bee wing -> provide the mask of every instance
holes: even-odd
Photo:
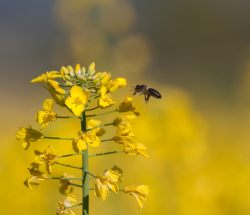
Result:
[[[152,88],[148,88],[148,91],[151,96],[159,99],[162,98],[161,94],[156,90]]]

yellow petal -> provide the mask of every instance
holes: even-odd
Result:
[[[140,185],[138,186],[129,186],[124,188],[124,192],[127,193],[128,193],[132,196],[135,197],[136,200],[140,209],[142,209],[143,205],[144,200],[145,202],[146,196],[149,193],[148,186],[144,185]]]
[[[102,199],[102,200],[106,200],[107,196],[108,198],[109,193],[108,186],[104,183],[101,182],[99,178],[98,179],[97,177],[96,182],[94,185],[94,192],[95,196]]]
[[[108,188],[112,191],[116,193],[120,192],[119,191],[119,188],[117,184],[116,183],[108,182],[107,181]]]
[[[109,181],[115,183],[119,182],[119,179],[121,175],[116,171],[114,171],[110,169],[106,171],[105,171],[104,175],[107,179]]]
[[[74,151],[78,153],[83,150],[86,150],[87,149],[87,145],[86,142],[81,139],[80,139],[77,138],[73,140],[72,145]]]
[[[85,104],[77,103],[76,99],[73,97],[72,96],[68,97],[65,101],[65,105],[72,111],[75,116],[80,116],[85,109]]]
[[[74,98],[70,96],[65,100],[65,105],[71,109],[73,105],[74,106],[75,105],[74,102]]]
[[[73,97],[77,97],[85,95],[84,94],[83,89],[81,87],[77,86],[73,86],[70,91],[70,95]]]
[[[136,193],[131,193],[132,196],[134,196],[138,204],[140,210],[141,209],[143,208],[143,204],[144,198],[142,196],[138,195],[134,194]]]
[[[81,105],[73,106],[71,110],[72,110],[73,114],[76,116],[81,116],[82,113],[85,109],[85,105],[83,104],[79,104]]]

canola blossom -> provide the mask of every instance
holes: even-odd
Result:
[[[37,123],[42,127],[40,128],[44,128],[48,126],[50,122],[52,122],[56,120],[56,114],[53,110],[54,104],[54,100],[52,99],[46,99],[43,103],[43,110],[39,110],[36,117]]]
[[[112,168],[105,170],[103,175],[96,174],[93,170],[89,169],[88,161],[90,157],[111,155],[117,153],[121,153],[134,156],[139,155],[148,158],[148,154],[144,145],[137,142],[130,121],[135,119],[139,114],[133,102],[133,98],[129,95],[119,102],[114,101],[112,94],[118,90],[127,86],[127,79],[120,77],[112,79],[111,73],[105,72],[96,72],[95,63],[91,63],[88,68],[82,67],[78,63],[75,67],[69,66],[62,66],[59,71],[48,71],[33,79],[30,83],[37,83],[42,85],[49,93],[51,97],[44,100],[42,107],[36,114],[36,121],[40,129],[36,130],[30,126],[20,128],[16,135],[17,140],[21,143],[23,148],[27,150],[36,146],[30,143],[35,142],[41,139],[44,141],[67,141],[71,149],[64,154],[55,153],[60,146],[49,145],[43,150],[36,150],[34,147],[35,157],[28,170],[30,175],[24,182],[25,186],[33,190],[37,189],[46,180],[56,180],[60,183],[59,190],[61,194],[65,196],[65,200],[59,200],[55,214],[60,215],[75,215],[74,207],[82,207],[82,214],[89,215],[89,200],[90,190],[93,189],[93,195],[105,201],[109,196],[110,192],[117,194],[122,192],[133,196],[136,200],[140,209],[142,208],[148,192],[148,187],[145,185],[123,187],[122,180],[123,171],[116,165]],[[80,130],[74,131],[75,137],[53,136],[48,136],[44,130],[57,120],[79,120]],[[98,148],[102,148],[103,144],[108,144],[111,142],[116,143],[117,150],[89,154],[89,150],[94,151]],[[63,172],[58,176],[58,171],[53,171],[58,166],[79,170],[79,175],[77,176]],[[73,157],[75,156],[81,156],[81,163],[75,164],[60,162],[66,157]],[[116,113],[116,117],[106,122],[99,120],[97,116],[107,115],[111,113]],[[68,115],[60,115],[55,112],[56,105],[68,111]],[[82,188],[82,196],[78,197],[74,194],[75,188]],[[113,130],[113,135],[105,131],[108,126]]]

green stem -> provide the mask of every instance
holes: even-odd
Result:
[[[56,179],[63,180],[81,180],[82,182],[83,178],[75,178],[71,177],[73,178],[68,178],[61,176],[59,177],[47,177],[44,179],[54,179],[58,180]]]
[[[113,138],[109,138],[111,139],[106,139],[100,141],[102,142],[106,142],[113,141],[115,139]]]
[[[93,174],[89,172],[86,172],[86,173],[94,178],[95,178],[97,177]]]
[[[90,99],[96,99],[100,97],[101,97],[101,95],[97,95],[95,96],[94,96]]]
[[[107,123],[102,126],[107,126],[114,125],[114,123],[112,121],[111,123]]]
[[[73,183],[68,183],[72,186],[78,187],[82,188],[82,185],[77,184]]]
[[[55,164],[67,167],[78,169],[82,169],[82,167],[79,167],[71,165],[58,162],[54,162],[54,164]]]
[[[83,201],[82,214],[85,215],[89,215],[89,175],[87,174],[88,172],[88,149],[82,151],[82,178],[83,176],[82,182],[83,188],[82,193],[82,203]],[[84,133],[86,130],[86,116],[85,112],[83,112],[81,120],[81,129]]]
[[[86,109],[86,111],[90,111],[100,108],[97,106],[93,108]]]
[[[73,156],[80,155],[83,153],[75,153],[71,154],[67,154],[55,157],[57,158],[61,158]]]
[[[94,157],[99,156],[108,155],[121,152],[123,151],[111,151],[109,152],[100,153],[89,155],[89,157]]]
[[[50,139],[63,140],[74,140],[74,138],[67,138],[55,137],[45,136],[42,138],[46,139]]]
[[[66,119],[71,118],[76,118],[81,119],[81,117],[75,116],[56,116],[56,118]]]

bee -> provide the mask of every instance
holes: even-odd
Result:
[[[150,96],[154,97],[155,98],[160,99],[162,97],[160,93],[156,90],[154,88],[150,88],[146,85],[142,84],[139,84],[134,87],[133,88],[134,92],[133,95],[136,95],[138,92],[140,95],[144,95],[145,100],[146,104],[149,100]]]

